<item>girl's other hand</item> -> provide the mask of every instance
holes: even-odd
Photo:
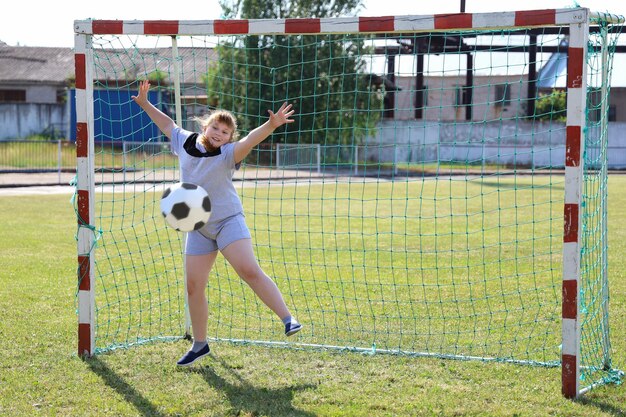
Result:
[[[267,112],[271,115],[269,120],[271,127],[275,129],[280,126],[287,123],[293,123],[295,120],[289,118],[296,112],[292,108],[292,104],[288,104],[285,101],[276,113],[270,110]]]
[[[131,96],[131,100],[132,98],[138,105],[143,106],[143,104],[147,103],[148,101],[148,97],[147,99],[149,88],[150,90],[150,84],[148,80],[144,80],[140,82],[139,91],[137,96]]]

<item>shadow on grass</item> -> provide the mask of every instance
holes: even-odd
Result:
[[[152,403],[145,398],[134,388],[126,382],[123,378],[119,376],[105,363],[100,360],[96,355],[83,361],[89,366],[90,370],[100,377],[104,383],[116,391],[129,403],[133,405],[142,416],[165,416],[165,414],[161,413]]]
[[[297,385],[279,388],[257,387],[245,380],[226,363],[212,355],[213,360],[219,363],[236,379],[238,383],[231,383],[216,373],[211,367],[205,366],[191,369],[202,376],[211,387],[225,394],[233,409],[234,414],[279,416],[302,417],[312,417],[316,414],[296,409],[292,404],[295,392],[315,387],[314,384]]]
[[[602,401],[596,398],[589,398],[584,396],[576,401],[582,404],[595,407],[599,410],[612,416],[619,417],[626,417],[626,408],[622,408]]]
[[[474,184],[478,184],[484,187],[489,187],[499,189],[509,189],[513,190],[517,189],[524,190],[531,190],[529,189],[537,190],[541,189],[560,190],[564,190],[564,186],[559,184],[560,185],[555,185],[550,183],[542,184],[522,184],[520,185],[514,182],[498,181],[491,181],[482,180],[478,181],[475,181]]]

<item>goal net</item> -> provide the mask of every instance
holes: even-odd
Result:
[[[608,320],[607,233],[607,141],[611,65],[620,19],[579,8],[502,13],[358,18],[198,21],[76,21],[76,136],[78,168],[75,202],[77,216],[79,353],[87,355],[146,342],[180,338],[188,335],[182,250],[183,235],[167,227],[158,208],[162,190],[179,178],[177,161],[164,138],[130,98],[138,90],[138,80],[151,79],[150,101],[186,129],[197,130],[192,118],[219,107],[235,113],[243,136],[267,119],[267,109],[276,110],[284,101],[294,104],[296,122],[278,130],[250,154],[234,177],[260,264],[281,289],[292,312],[306,326],[296,339],[285,340],[280,324],[220,257],[209,280],[209,336],[212,340],[517,363],[562,367],[564,396],[573,397],[598,384],[618,380],[621,372],[612,367]]]

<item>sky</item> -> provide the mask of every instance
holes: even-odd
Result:
[[[74,0],[18,0],[0,14],[0,41],[12,46],[74,47],[73,20],[98,19],[143,20],[211,20],[221,18],[221,9],[217,0],[151,0],[147,1],[119,0],[96,1]],[[498,0],[465,0],[465,11],[469,13],[521,10],[564,8],[573,7],[577,4],[598,12],[607,12],[626,16],[626,0],[525,0],[521,3]],[[460,11],[461,0],[426,1],[422,0],[363,0],[364,8],[354,15],[365,16],[413,15],[430,15],[440,13],[455,13]]]

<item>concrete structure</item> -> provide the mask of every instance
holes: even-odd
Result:
[[[368,138],[366,148],[366,158],[383,162],[408,163],[463,162],[473,164],[496,164],[526,168],[565,167],[565,158],[566,128],[564,122],[547,122],[495,121],[482,123],[460,122],[444,122],[409,120],[397,121],[385,120],[380,125],[376,136]],[[609,125],[608,151],[609,169],[626,169],[626,122],[616,122]],[[598,152],[598,148],[588,148],[587,153],[590,157]],[[589,126],[590,131],[595,137],[600,126]]]
[[[472,121],[482,121],[509,120],[526,114],[528,78],[527,74],[513,75],[475,76],[472,91]],[[460,97],[465,80],[465,76],[452,76],[448,77],[425,77],[426,94],[423,115],[423,120],[466,121],[466,107],[461,104]],[[415,100],[415,76],[397,76],[394,83],[398,89],[395,93],[395,104],[394,119],[401,120],[415,120],[414,112]],[[626,85],[612,85],[609,114],[611,122],[626,122]],[[543,89],[539,92],[548,93],[553,89]]]

